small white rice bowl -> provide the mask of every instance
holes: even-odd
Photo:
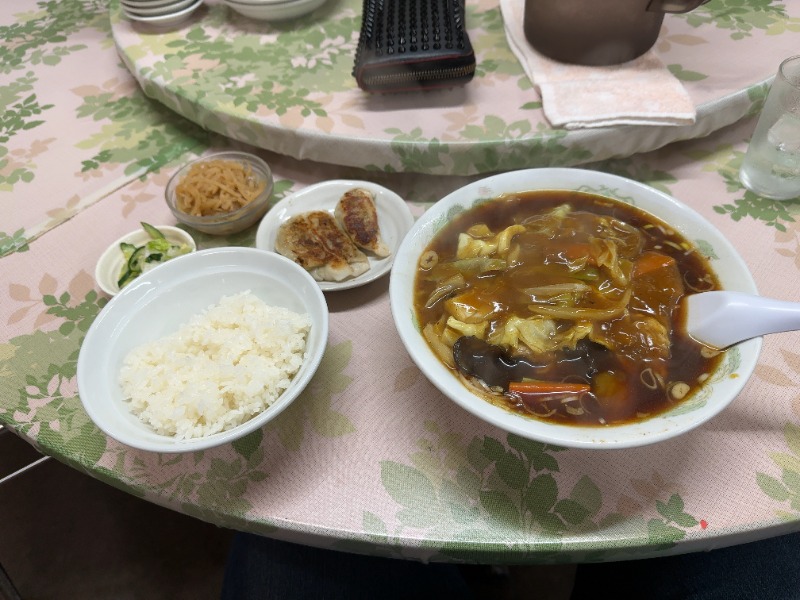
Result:
[[[328,340],[328,307],[319,286],[302,267],[275,253],[257,249],[228,247],[205,250],[178,257],[141,276],[115,296],[93,322],[80,349],[77,370],[79,396],[88,415],[105,434],[130,447],[156,452],[191,452],[229,443],[261,427],[281,413],[304,390],[320,364]]]
[[[134,348],[126,357],[120,372],[120,381],[125,399],[130,402],[130,410],[160,434],[186,439],[208,436],[240,425],[267,408],[288,388],[303,362],[306,338],[311,326],[310,316],[281,307],[270,307],[249,291],[229,296],[192,318],[175,333]]]

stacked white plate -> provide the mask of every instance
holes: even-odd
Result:
[[[242,15],[253,19],[269,21],[281,21],[296,18],[307,14],[323,5],[326,0],[223,0],[223,2],[233,10]]]
[[[165,26],[173,25],[187,19],[202,4],[204,0],[120,0],[121,7],[125,15],[131,20],[152,25]]]

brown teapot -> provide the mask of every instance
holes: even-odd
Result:
[[[525,0],[524,29],[527,40],[538,52],[557,61],[585,65],[610,65],[626,62],[639,56],[651,48],[657,40],[665,13],[687,13],[709,0]]]

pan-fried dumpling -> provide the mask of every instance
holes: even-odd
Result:
[[[389,256],[391,251],[382,238],[379,226],[377,212],[373,196],[370,191],[362,188],[355,188],[346,192],[338,202],[334,212],[337,222],[358,247],[366,250],[381,258]]]
[[[296,215],[281,225],[278,231],[275,246],[276,251],[301,265],[318,281],[340,281],[357,276],[370,269],[368,257],[357,248],[347,235],[340,229],[332,215],[324,211],[313,211]]]

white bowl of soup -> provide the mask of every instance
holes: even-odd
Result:
[[[716,228],[688,206],[654,188],[614,175],[583,169],[545,168],[512,172],[485,178],[459,189],[437,202],[419,219],[399,247],[391,274],[390,295],[393,317],[402,342],[419,369],[447,397],[476,416],[504,430],[534,440],[566,447],[606,449],[640,446],[662,441],[692,430],[721,412],[738,395],[754,368],[762,345],[759,337],[721,351],[703,346],[685,334],[682,299],[685,295],[718,289],[757,293],[753,278],[736,250]]]

